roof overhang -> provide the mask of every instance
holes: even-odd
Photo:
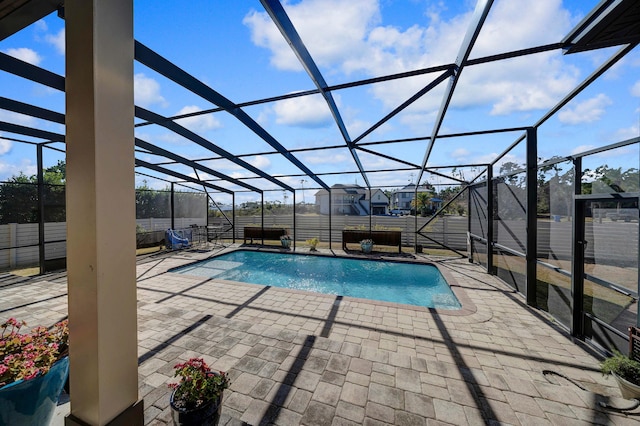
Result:
[[[563,41],[567,46],[565,52],[567,54],[626,44],[635,44],[640,42],[640,1],[634,0],[604,0],[590,12],[567,36]]]
[[[6,38],[57,10],[62,6],[63,0],[0,0],[0,22],[3,22],[0,26],[0,41]]]

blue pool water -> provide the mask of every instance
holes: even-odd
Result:
[[[303,290],[322,293],[370,299],[442,309],[460,309],[461,305],[437,268],[431,265],[351,259],[345,258],[248,251],[239,250],[172,270],[171,272],[181,273],[206,277]]]

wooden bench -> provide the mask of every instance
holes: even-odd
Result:
[[[346,243],[358,243],[365,239],[372,239],[375,245],[379,245],[398,246],[399,253],[401,253],[401,231],[383,230],[374,230],[370,231],[366,230],[342,230],[342,246],[343,250],[347,250]]]
[[[272,228],[250,227],[244,227],[244,242],[246,245],[247,239],[250,239],[251,244],[253,244],[253,239],[259,239],[263,244],[265,240],[275,240],[280,241],[280,237],[283,235],[288,235],[288,229],[282,228]]]

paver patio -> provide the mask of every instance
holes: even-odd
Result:
[[[168,269],[214,255],[215,251],[184,251],[138,259],[138,285],[139,373],[140,398],[144,398],[146,424],[161,425],[170,422],[169,394],[174,364],[194,356],[203,356],[215,369],[228,371],[233,385],[225,392],[221,424],[340,425],[512,424],[516,425],[573,424],[639,424],[640,410],[620,412],[601,407],[600,402],[629,408],[632,402],[621,399],[615,382],[599,373],[598,359],[540,313],[527,307],[522,297],[496,278],[464,259],[449,259],[418,255],[417,259],[436,262],[462,297],[465,311],[461,314],[246,284],[168,273]],[[62,272],[12,284],[0,284],[0,310],[3,318],[12,317],[26,320],[29,325],[50,324],[66,316],[66,276]],[[53,424],[63,424],[69,403],[60,405]]]

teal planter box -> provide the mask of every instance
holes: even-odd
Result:
[[[49,424],[53,416],[58,399],[68,376],[69,368],[69,357],[64,357],[53,365],[47,374],[26,381],[22,380],[15,382],[0,388],[0,426],[18,425],[25,426],[45,426]]]

